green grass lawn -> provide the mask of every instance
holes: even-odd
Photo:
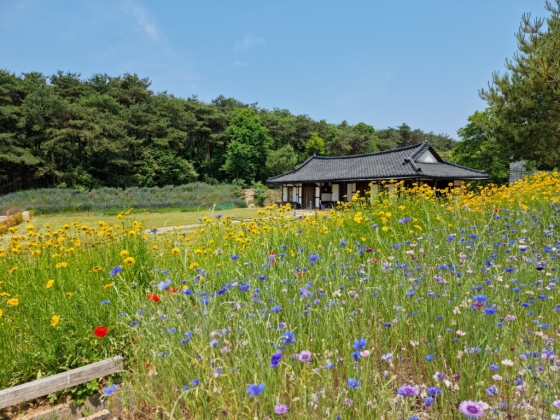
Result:
[[[150,213],[148,214],[140,213],[134,214],[134,218],[143,223],[144,229],[197,224],[201,216],[205,215],[209,217],[220,214],[224,217],[237,218],[251,218],[257,215],[257,209],[241,208],[219,211],[181,212]],[[116,216],[103,216],[90,213],[75,213],[77,214],[51,215],[42,215],[33,217],[31,222],[35,227],[37,232],[42,233],[46,232],[48,224],[53,228],[57,228],[69,223],[76,222],[90,226],[94,225],[101,220],[111,224],[121,223]],[[21,226],[25,226],[24,222]]]

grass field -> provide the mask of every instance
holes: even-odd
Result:
[[[204,216],[211,217],[221,213],[224,217],[239,219],[251,218],[257,216],[257,209],[252,208],[237,208],[232,210],[214,211],[208,210],[204,211],[182,212],[178,211],[161,213],[155,212],[146,213],[140,212],[133,213],[133,217],[137,220],[142,223],[145,229],[187,225],[196,224],[200,223],[200,218]],[[54,227],[59,227],[75,221],[87,225],[96,225],[99,221],[103,221],[111,225],[119,224],[123,222],[117,218],[117,215],[111,216],[101,215],[89,213],[71,213],[67,214],[40,215],[34,217],[31,223],[35,228],[35,231],[41,234],[48,230],[47,226]]]
[[[202,226],[188,232],[143,234],[148,227],[127,214],[117,223],[71,223],[37,232],[38,226],[9,233],[0,252],[0,354],[0,389],[121,353],[126,359],[126,373],[116,387],[133,391],[137,410],[145,417],[157,419],[239,418],[368,419],[552,418],[560,413],[559,363],[560,305],[558,291],[560,252],[560,180],[557,174],[541,174],[508,187],[485,187],[467,191],[453,188],[438,198],[427,188],[400,189],[400,194],[381,193],[372,204],[359,196],[335,210],[294,218],[287,208],[258,211],[254,220],[233,224],[225,212],[202,216]]]

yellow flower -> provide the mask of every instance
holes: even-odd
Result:
[[[189,265],[189,269],[192,271],[195,271],[199,266],[199,264],[195,262],[194,262]]]
[[[0,297],[5,297],[10,296],[10,294],[6,292],[2,292],[1,294],[0,292]]]
[[[98,272],[102,271],[103,269],[100,265],[94,267],[90,270],[95,273]]]
[[[55,281],[52,279],[48,280],[48,281],[45,287],[47,289],[48,289],[52,287]]]
[[[390,230],[390,228],[386,226],[383,226],[382,228],[383,232],[384,230],[385,232]]]
[[[74,296],[76,294],[73,292],[66,292],[66,295],[70,297]]]
[[[41,250],[35,250],[33,251],[32,251],[31,255],[34,256],[39,256],[41,254]]]
[[[175,256],[176,256],[180,255],[180,251],[178,247],[174,247],[171,251],[171,254]]]
[[[54,327],[57,325],[60,319],[61,318],[57,315],[53,315],[51,318],[51,326]]]
[[[12,267],[12,268],[8,270],[9,275],[10,274],[16,271],[17,269],[18,271],[18,266],[16,266]]]
[[[59,262],[61,263],[57,263],[55,267],[58,269],[59,268],[64,268],[68,266],[68,263],[66,262]]]
[[[119,255],[123,258],[125,258],[129,256],[130,255],[128,251],[126,250],[122,250]]]
[[[51,225],[50,224],[46,224],[45,227],[45,228],[50,229],[51,227]]]
[[[0,309],[0,316],[1,318],[3,314],[3,310],[1,309]]]
[[[127,265],[131,265],[135,264],[136,261],[135,260],[133,257],[127,257],[126,259],[125,257],[124,263]]]
[[[156,250],[160,248],[159,247],[158,245],[153,245],[152,248],[152,250]]]
[[[104,290],[109,288],[113,286],[113,283],[110,283],[103,286],[103,288]]]
[[[24,227],[28,230],[33,230],[35,229],[34,225],[27,225]]]
[[[12,306],[16,306],[19,305],[19,299],[17,298],[13,298],[8,300],[8,304]]]

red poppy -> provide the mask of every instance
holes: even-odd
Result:
[[[497,213],[499,212],[499,209],[498,208],[494,208],[494,212]]]
[[[100,338],[104,338],[108,332],[108,330],[106,327],[100,326],[94,330],[94,334],[98,337]]]
[[[149,293],[148,295],[147,293],[147,299],[151,300],[155,302],[158,302],[159,300],[159,296],[157,294],[153,293]]]
[[[178,287],[173,287],[168,290],[167,290],[166,294],[169,295],[173,294],[171,293],[176,293],[178,291]]]

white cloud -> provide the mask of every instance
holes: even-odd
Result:
[[[247,63],[242,61],[236,60],[235,62],[234,60],[233,66],[236,67],[246,67],[248,64]]]
[[[140,25],[144,30],[147,34],[151,36],[154,40],[158,41],[160,37],[159,31],[156,24],[150,19],[148,11],[141,5],[135,3],[131,1],[127,1],[125,4],[125,10],[133,16],[139,26]]]
[[[259,46],[264,45],[266,42],[264,37],[256,37],[250,34],[246,34],[242,41],[236,41],[234,45],[234,51],[247,50]]]

